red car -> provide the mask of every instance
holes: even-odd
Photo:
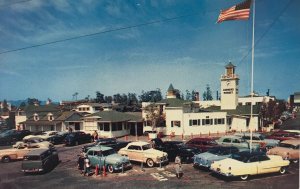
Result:
[[[191,147],[193,147],[198,148],[201,152],[205,152],[209,149],[213,147],[218,145],[215,140],[214,138],[193,138],[186,142],[186,146]]]
[[[298,133],[294,132],[282,131],[277,131],[279,132],[275,132],[268,136],[267,138],[270,139],[276,139],[281,141],[293,139],[299,139],[300,137],[300,135]]]

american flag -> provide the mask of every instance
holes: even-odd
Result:
[[[250,12],[251,0],[247,0],[230,8],[225,10],[222,10],[218,18],[217,24],[218,23],[229,20],[246,20],[249,18],[250,14]]]

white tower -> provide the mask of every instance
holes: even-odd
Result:
[[[236,109],[236,108],[238,104],[238,88],[239,76],[235,74],[235,66],[230,62],[224,67],[226,68],[226,72],[225,75],[221,75],[221,109],[225,110],[228,109]]]

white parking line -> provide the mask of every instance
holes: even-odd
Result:
[[[151,173],[150,175],[159,181],[165,181],[169,179],[166,178],[162,175],[158,173]]]
[[[169,171],[164,171],[161,173],[168,177],[175,177],[177,176]]]

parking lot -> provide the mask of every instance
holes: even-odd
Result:
[[[43,188],[86,188],[141,188],[225,188],[229,188],[233,189],[238,188],[292,188],[299,188],[299,164],[291,164],[288,173],[284,175],[279,175],[279,173],[255,176],[251,177],[249,181],[241,181],[237,179],[226,179],[213,174],[210,171],[193,168],[192,164],[183,164],[184,177],[180,179],[175,178],[175,172],[174,163],[172,162],[162,167],[149,168],[139,163],[133,163],[133,168],[129,170],[122,172],[110,174],[106,176],[99,175],[97,176],[93,174],[89,177],[82,176],[77,169],[77,154],[79,154],[83,145],[71,147],[66,147],[62,145],[56,145],[61,162],[50,172],[43,174],[36,174],[24,175],[21,171],[21,161],[17,161],[8,163],[0,163],[0,188],[10,189]]]

